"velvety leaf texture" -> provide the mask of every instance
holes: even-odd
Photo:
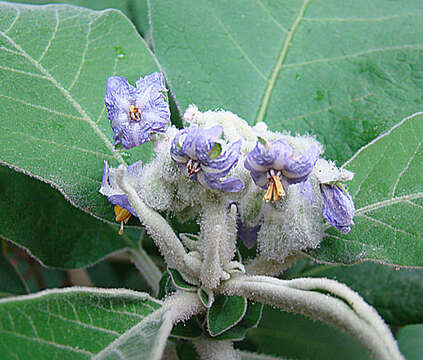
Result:
[[[89,359],[132,327],[143,320],[150,314],[161,307],[160,302],[143,293],[138,293],[127,290],[112,290],[72,288],[60,290],[49,290],[33,295],[24,296],[0,301],[0,312],[6,316],[0,316],[0,358],[29,359],[36,354],[39,359]]]
[[[349,233],[345,235],[332,229],[328,230],[328,234],[320,249],[310,252],[312,256],[322,261],[352,263],[368,259],[375,260],[386,263],[408,266],[423,266],[423,183],[422,179],[423,169],[423,150],[422,146],[423,132],[423,114],[419,113],[405,119],[356,153],[344,166],[355,173],[355,177],[348,185],[356,207],[355,225]]]
[[[105,113],[104,98],[106,79],[113,75],[121,75],[133,82],[140,76],[157,70],[154,59],[134,27],[121,12],[114,10],[96,11],[64,5],[35,6],[1,3],[0,8],[0,53],[1,59],[0,86],[0,103],[2,118],[0,125],[0,162],[23,171],[51,184],[62,192],[65,197],[78,207],[96,216],[112,219],[112,211],[106,199],[98,193],[105,159],[112,165],[139,160],[147,161],[151,155],[150,144],[125,152],[114,151],[112,143],[112,131]]]
[[[401,119],[422,109],[423,97],[423,22],[421,0],[399,1],[376,0],[371,2],[363,0],[348,2],[337,0],[300,0],[282,1],[260,0],[229,1],[223,0],[198,0],[193,7],[188,0],[150,0],[154,48],[182,111],[191,103],[197,104],[201,110],[221,108],[235,112],[252,124],[264,120],[273,130],[289,130],[302,133],[312,131],[325,146],[327,156],[342,162],[349,158],[354,152]]]
[[[0,208],[7,209],[7,216],[0,216],[0,236],[21,246],[45,265],[62,268],[75,268],[89,265],[114,252],[129,247],[135,247],[140,237],[140,230],[136,228],[126,228],[123,235],[118,235],[120,225],[101,221],[72,206],[57,190],[52,189],[50,185],[41,182],[6,167],[0,166]]]

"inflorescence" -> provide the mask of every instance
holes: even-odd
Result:
[[[293,136],[289,134],[269,131],[263,122],[251,127],[246,122],[229,111],[209,111],[202,113],[192,104],[184,115],[185,128],[179,130],[173,126],[169,126],[170,116],[167,93],[161,74],[156,72],[137,81],[135,89],[124,77],[111,77],[107,80],[105,103],[116,143],[127,149],[152,141],[157,156],[145,166],[139,161],[127,167],[126,176],[146,204],[157,211],[171,211],[177,216],[183,214],[184,219],[193,218],[213,201],[223,201],[237,205],[239,237],[248,234],[249,247],[257,240],[259,253],[270,259],[283,259],[294,251],[318,247],[323,237],[324,219],[344,234],[349,232],[353,223],[354,205],[351,197],[341,182],[351,180],[353,174],[322,158],[323,149],[313,136]],[[124,192],[120,189],[116,180],[116,169],[111,168],[105,163],[100,191],[115,207],[116,220],[123,226],[135,213]]]

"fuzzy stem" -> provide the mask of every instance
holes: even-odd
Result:
[[[203,337],[199,339],[193,340],[193,344],[200,357],[201,360],[241,360],[239,353],[234,349],[232,341],[219,341]]]
[[[228,231],[228,212],[226,202],[218,201],[210,202],[204,208],[201,221],[201,233],[200,237],[203,259],[200,275],[200,281],[206,288],[213,289],[219,286],[221,280],[224,275],[223,268],[233,258],[235,247],[230,245],[231,240]],[[227,254],[228,251],[232,251],[232,254]],[[227,250],[230,246],[233,250]]]
[[[166,298],[163,305],[163,311],[169,311],[172,313],[172,317],[171,317],[173,325],[181,321],[186,321],[194,315],[198,314],[206,310],[196,293],[192,293],[188,292],[178,291],[173,295]]]
[[[141,246],[141,243],[138,249],[129,249],[129,253],[131,260],[148,284],[152,290],[153,295],[157,295],[159,290],[159,284],[162,274],[160,270]]]
[[[280,280],[275,278],[263,276],[242,276],[230,280],[222,286],[222,291],[228,294],[235,294],[276,306],[285,311],[301,313],[314,319],[323,321],[333,325],[349,333],[371,352],[375,359],[382,360],[400,360],[404,359],[387,327],[380,318],[376,321],[374,311],[363,310],[365,302],[356,294],[352,297],[348,291],[347,297],[355,303],[353,309],[342,300],[317,292],[295,288],[302,286],[307,289],[307,282],[302,283],[295,280]],[[327,288],[336,289],[336,295],[343,298],[347,292],[340,291],[341,287],[336,287],[331,284]],[[327,279],[319,279],[322,288]],[[356,307],[360,309],[359,314],[354,311]],[[377,326],[373,325],[377,321]],[[369,305],[365,305],[371,309]]]
[[[125,173],[126,169],[122,166],[118,167],[117,181],[118,185],[125,193],[132,207],[135,211],[138,217],[147,230],[148,234],[152,237],[168,265],[177,269],[182,272],[185,272],[191,275],[195,275],[191,269],[187,265],[185,261],[188,256],[182,244],[171,227],[161,215],[146,205],[138,195],[134,188],[126,181]]]

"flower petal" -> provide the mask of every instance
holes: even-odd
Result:
[[[287,178],[289,183],[296,183],[305,181],[309,176],[312,171],[315,164],[321,152],[319,147],[313,144],[307,151],[307,152],[298,158],[295,158],[295,156],[289,156],[283,167],[279,170],[282,170],[282,174]]]

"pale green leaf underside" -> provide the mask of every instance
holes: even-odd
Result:
[[[48,359],[89,359],[136,324],[161,307],[161,303],[148,295],[127,290],[114,290],[79,288],[69,288],[61,290],[49,290],[33,295],[24,296],[0,301],[0,357],[6,359],[30,359],[36,354],[37,358]]]
[[[344,166],[355,173],[355,177],[348,185],[356,207],[355,225],[347,236],[331,229],[321,248],[311,253],[313,257],[323,261],[352,263],[368,259],[376,260],[386,263],[408,266],[423,266],[423,149],[422,145],[423,137],[423,113],[419,113],[405,119],[388,131],[358,151]]]
[[[105,113],[104,98],[106,79],[113,75],[123,75],[133,82],[140,76],[156,71],[154,59],[131,23],[121,12],[113,10],[96,11],[64,5],[42,6],[31,6],[2,3],[0,9],[0,105],[2,109],[0,162],[35,176],[54,185],[75,205],[97,216],[111,218],[112,212],[107,200],[98,193],[104,159],[112,165],[139,160],[148,160],[151,155],[151,148],[149,144],[123,154],[113,150],[111,129]]]
[[[172,329],[172,318],[170,310],[164,311],[160,309],[147,317],[112,343],[92,360],[160,360],[162,356],[169,335]]]
[[[183,0],[150,0],[155,51],[182,111],[191,103],[197,104],[201,110],[221,108],[235,112],[252,124],[264,120],[273,130],[289,130],[302,133],[312,131],[325,146],[327,157],[343,162],[362,146],[393,125],[396,121],[422,109],[423,99],[423,21],[421,0],[399,2],[380,0],[371,1],[361,0],[347,2],[340,0],[293,0],[289,1],[249,0],[242,1],[200,0],[186,13],[188,3]]]

